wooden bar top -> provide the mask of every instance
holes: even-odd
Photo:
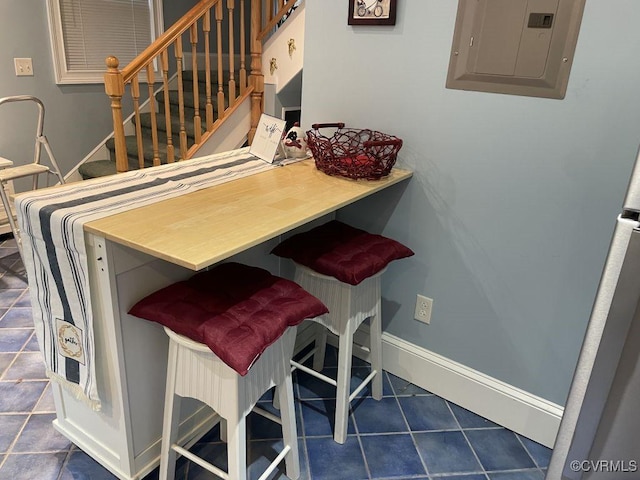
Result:
[[[389,176],[374,181],[354,180],[326,175],[316,169],[312,158],[204,189],[178,197],[85,223],[85,231],[165,260],[197,271],[372,194],[411,177],[411,171],[394,168]]]

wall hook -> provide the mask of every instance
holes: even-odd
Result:
[[[290,38],[287,44],[288,46],[288,50],[290,58],[292,58],[294,52],[296,49],[295,40],[296,39]]]

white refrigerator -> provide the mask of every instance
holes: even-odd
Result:
[[[596,296],[549,466],[545,480],[625,480],[640,479],[640,314],[638,310],[640,296],[640,156],[639,152],[621,212],[618,216],[610,247]]]

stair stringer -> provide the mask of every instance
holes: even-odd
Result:
[[[224,120],[219,127],[214,130],[210,135],[198,148],[195,152],[195,156],[204,156],[216,153],[233,150],[241,147],[246,143],[251,125],[251,97],[249,94],[244,100],[237,105],[225,116]]]

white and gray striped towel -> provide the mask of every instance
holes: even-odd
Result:
[[[87,222],[276,167],[248,154],[248,147],[239,150],[117,175],[20,195],[16,200],[16,208],[23,246],[23,253],[30,291],[35,329],[49,378],[60,383],[97,410],[101,407],[95,375],[93,320],[83,224]]]

